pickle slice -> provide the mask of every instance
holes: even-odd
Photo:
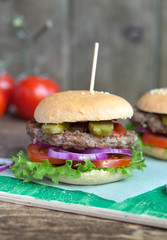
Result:
[[[70,123],[63,123],[61,124],[43,124],[42,127],[42,132],[45,133],[53,134],[60,133],[68,129],[69,129],[70,125]]]
[[[167,115],[162,115],[162,120],[164,125],[167,125]]]
[[[93,134],[99,136],[109,136],[113,130],[114,129],[114,125],[112,121],[98,121],[100,122],[96,121],[98,122],[89,122],[89,131]]]

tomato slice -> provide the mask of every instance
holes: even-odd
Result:
[[[167,148],[167,137],[164,136],[159,134],[149,133],[144,133],[142,136],[142,140],[144,144],[150,145],[154,146],[159,147]]]
[[[132,160],[131,156],[126,155],[122,154],[110,154],[108,159],[104,160],[93,161],[92,163],[97,167],[101,167],[101,166],[105,168],[113,168],[125,166],[128,166],[129,164]]]
[[[27,147],[29,157],[30,161],[36,162],[43,163],[42,159],[48,159],[48,161],[52,164],[56,164],[61,165],[66,163],[66,160],[62,159],[53,158],[48,156],[48,148],[37,146],[39,145],[33,144],[29,144]]]
[[[121,125],[123,124],[118,123],[114,123],[114,128],[111,134],[111,137],[118,137],[125,136],[127,132],[126,129]]]
[[[36,162],[43,163],[42,159],[48,159],[48,160],[51,164],[62,165],[66,163],[66,160],[62,159],[53,158],[48,156],[48,148],[37,146],[39,145],[33,144],[29,144],[27,148],[30,161]],[[109,168],[125,166],[129,165],[129,164],[132,160],[130,156],[122,154],[110,154],[108,159],[102,160],[92,161],[93,164],[97,167],[103,166],[105,168]],[[83,161],[73,161],[73,165],[71,166],[74,168],[78,168],[74,165],[81,163],[81,164],[85,164],[85,162]]]

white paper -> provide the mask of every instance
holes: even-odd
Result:
[[[67,190],[77,190],[89,193],[92,193],[96,195],[105,199],[112,200],[117,202],[121,202],[129,198],[131,198],[144,193],[152,190],[163,185],[167,184],[167,161],[159,160],[152,158],[148,157],[144,157],[146,158],[146,163],[147,167],[145,169],[144,167],[144,172],[138,170],[134,170],[133,172],[133,176],[117,182],[106,184],[94,186],[78,186],[63,184],[54,185],[50,180],[46,179],[42,181],[34,181],[37,183],[42,184]],[[5,171],[0,173],[0,176],[7,176],[14,177],[14,176],[9,169]]]

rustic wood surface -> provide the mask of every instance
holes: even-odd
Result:
[[[49,75],[59,83],[62,90],[75,89],[88,89],[90,79],[94,45],[94,41],[99,41],[100,45],[95,87],[96,90],[108,91],[126,98],[131,104],[135,104],[139,96],[151,88],[166,86],[166,65],[167,61],[166,46],[166,14],[167,4],[165,0],[103,0],[40,0],[36,1],[32,0],[0,0],[0,60],[4,60],[9,58],[23,46],[25,45],[25,40],[21,40],[17,38],[15,31],[12,27],[10,21],[14,13],[20,14],[24,16],[27,22],[28,30],[33,34],[44,23],[46,19],[52,19],[54,25],[53,29],[47,32],[33,47],[29,53],[25,61],[14,62],[8,69],[14,77],[26,71],[28,66],[34,68],[40,68],[41,72]]]
[[[149,240],[161,240],[167,239],[167,232],[166,230],[138,225],[108,220],[61,212],[37,208],[35,207],[30,207],[14,204],[4,202],[0,202],[0,240],[17,240],[22,239],[27,240],[34,239],[38,240],[54,239],[58,240],[71,239],[93,239],[91,240],[100,239],[129,239],[142,240],[140,239]],[[9,157],[16,154],[19,149],[23,149],[29,142],[29,138],[26,136],[25,129],[25,121],[13,116],[5,115],[0,120],[0,157]]]
[[[166,12],[167,6],[167,1],[163,0],[161,0],[159,4],[160,13],[158,17],[159,33],[159,39],[158,37],[159,45],[159,50],[158,48],[159,55],[158,59],[159,63],[159,69],[158,73],[159,85],[158,85],[159,87],[164,86],[162,87],[167,87],[167,83],[166,79],[167,73],[167,49],[166,45],[167,41],[167,30],[166,32],[167,24],[167,10]]]
[[[80,0],[76,0],[74,5],[72,22],[74,27],[72,40],[74,48],[73,69],[74,67],[73,80],[73,87],[76,89],[89,87],[89,82],[93,49],[92,46],[95,40],[100,42],[98,63],[97,64],[97,73],[95,86],[96,90],[109,91],[124,97],[132,103],[134,103],[141,94],[148,89],[154,87],[152,76],[150,74],[152,69],[153,47],[154,38],[152,36],[155,27],[153,22],[154,16],[154,6],[153,1],[145,0],[138,1],[130,0],[123,1],[121,0],[114,1],[108,0],[103,1],[99,0],[84,1]]]

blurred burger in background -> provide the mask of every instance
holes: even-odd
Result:
[[[138,100],[136,105],[134,108],[134,114],[131,120],[135,125],[135,128],[136,132],[140,133],[142,142],[143,144],[143,152],[148,155],[161,159],[167,160],[167,88],[160,88],[158,89],[154,89],[147,92]]]

